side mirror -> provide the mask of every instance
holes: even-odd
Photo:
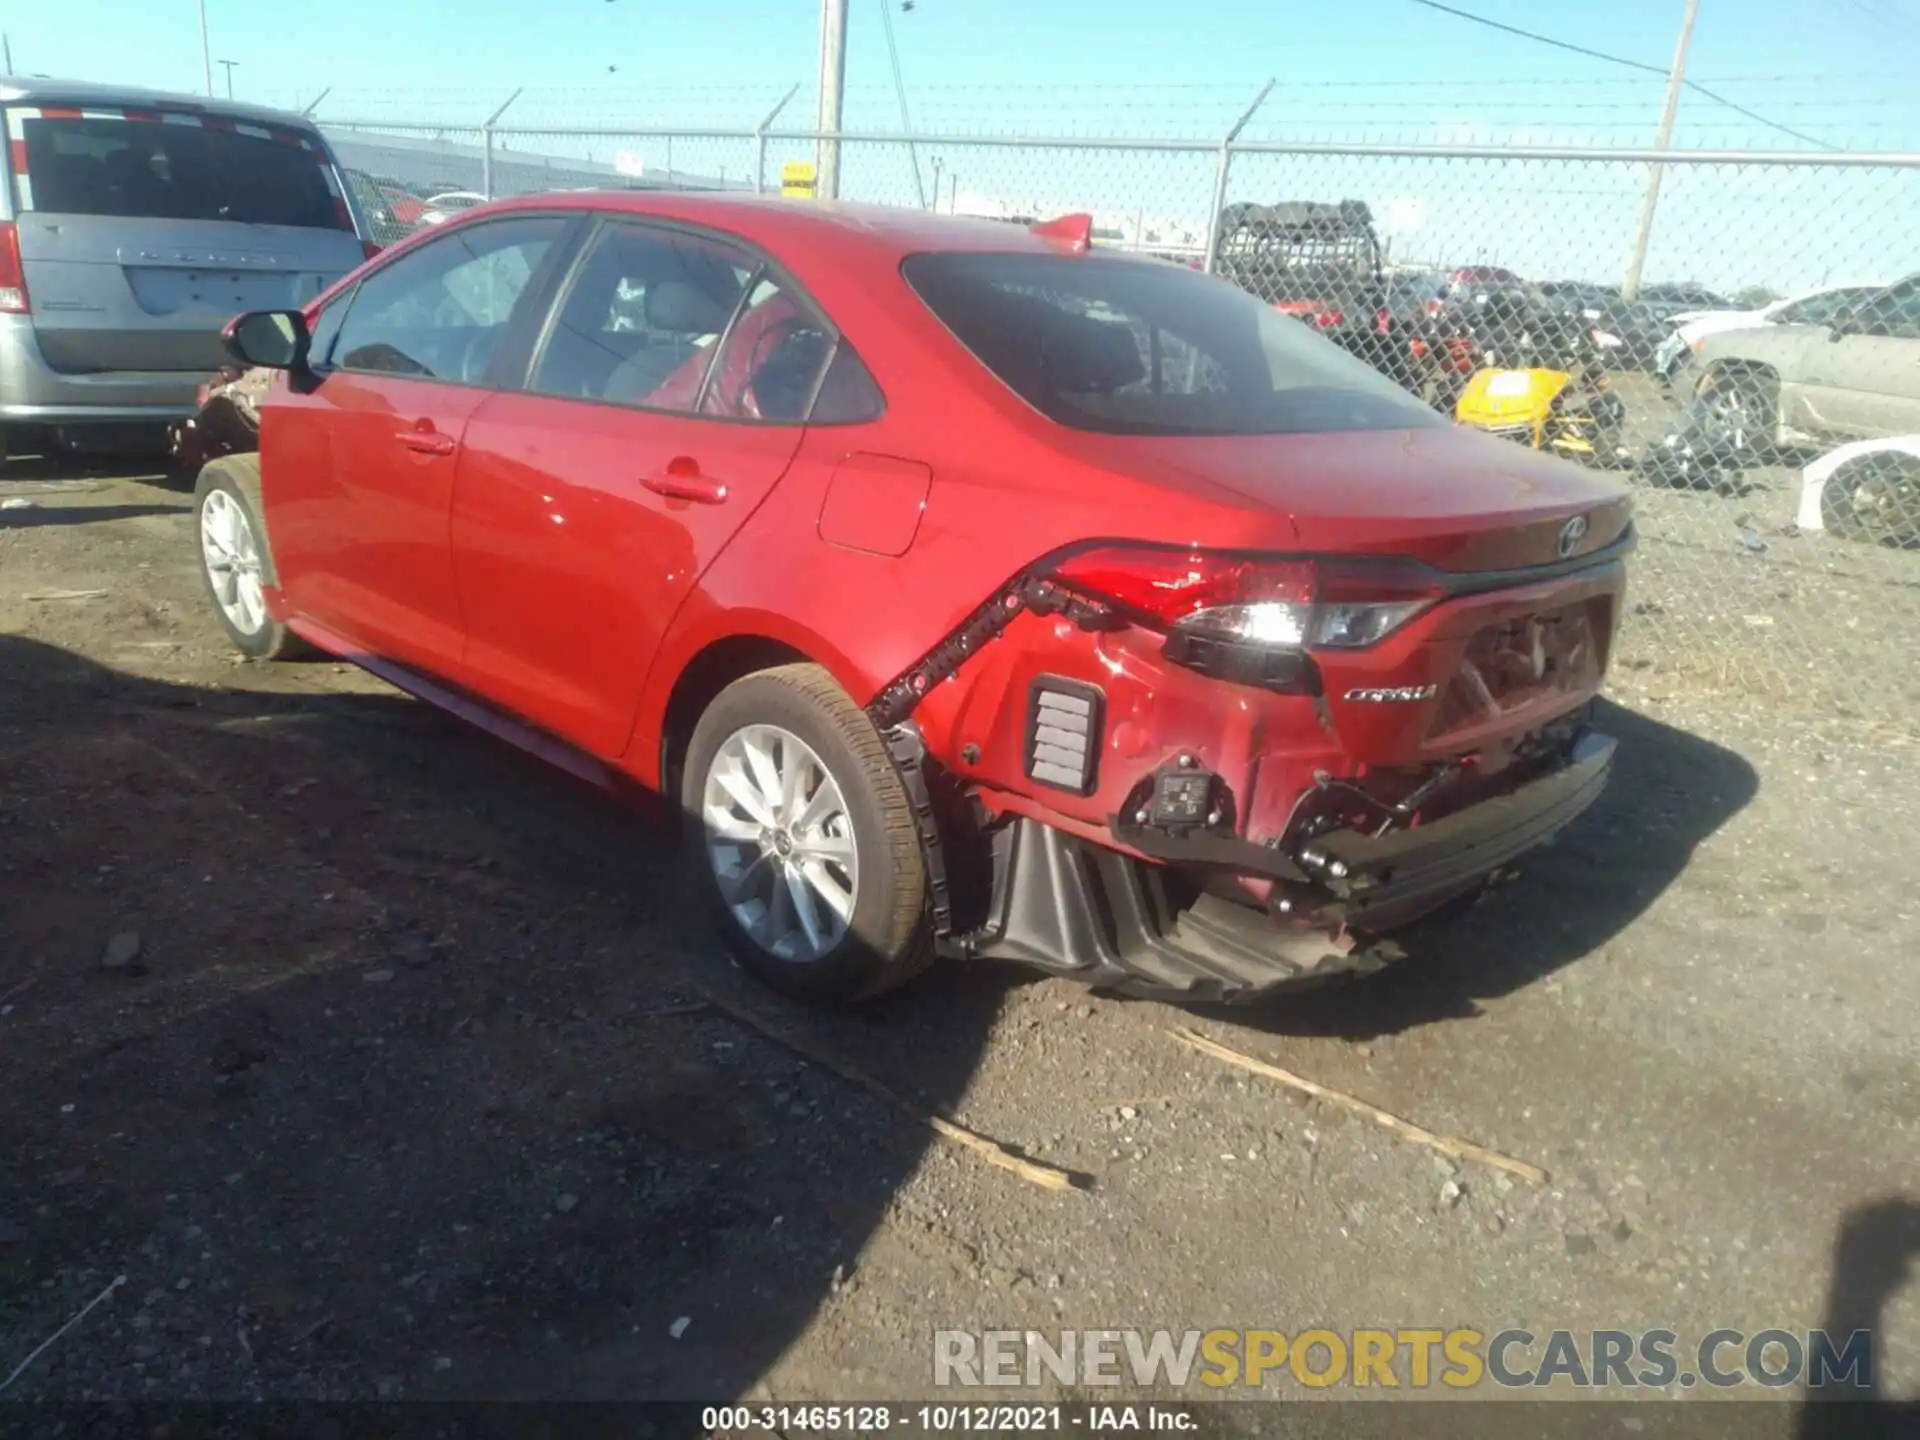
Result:
[[[226,350],[244,366],[296,371],[306,367],[311,339],[303,313],[293,310],[248,312],[237,317],[224,328],[222,337]]]
[[[1849,335],[1861,333],[1863,328],[1860,315],[1856,309],[1847,308],[1836,312],[1830,323],[1830,339],[1837,341]]]

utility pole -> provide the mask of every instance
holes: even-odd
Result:
[[[233,71],[240,62],[228,60],[220,60],[215,62],[225,68],[226,98],[230,101],[234,99]]]
[[[847,0],[822,0],[821,9],[819,92],[817,127],[822,132],[837,132],[841,129],[844,105],[847,34]],[[840,141],[823,139],[817,142],[816,171],[816,198],[828,200],[838,199],[839,189]]]
[[[1655,143],[1656,150],[1666,151],[1669,147],[1683,85],[1685,63],[1700,0],[1687,0],[1683,21],[1672,63],[1664,106]],[[1659,196],[1663,167],[1657,162],[1650,165],[1633,254],[1622,287],[1622,298],[1632,302],[1638,295]]]
[[[205,93],[211,98],[214,93],[212,74],[212,62],[210,48],[206,4],[206,0],[199,0],[199,17],[203,54]]]
[[[0,36],[0,49],[4,49],[4,66],[6,75],[11,77],[14,73],[14,69],[10,45],[10,36]]]
[[[932,210],[937,213],[941,187],[941,179],[943,163],[939,156],[930,157],[933,179],[933,197]]]

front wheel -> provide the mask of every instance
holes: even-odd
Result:
[[[234,646],[253,659],[288,659],[309,649],[268,613],[264,590],[277,582],[261,516],[259,456],[253,455],[222,457],[202,467],[195,489],[195,516],[202,575],[219,621]]]
[[[1699,433],[1715,450],[1728,456],[1764,460],[1770,458],[1776,450],[1778,407],[1774,392],[1762,378],[1748,373],[1734,372],[1708,376],[1697,390],[1693,419]]]
[[[926,921],[926,877],[913,808],[879,731],[824,670],[815,665],[791,665],[750,675],[725,689],[701,716],[688,745],[681,790],[689,861],[700,876],[716,923],[735,958],[765,983],[797,998],[835,1003],[865,998],[902,984],[932,960]]]

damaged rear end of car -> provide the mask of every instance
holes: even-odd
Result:
[[[867,707],[910,783],[927,852],[937,945],[951,955],[1014,960],[1120,992],[1225,1002],[1326,975],[1375,969],[1404,953],[1396,931],[1486,887],[1594,804],[1606,781],[1615,744],[1588,724],[1622,608],[1633,529],[1625,491],[1555,460],[1446,426],[1316,339],[1306,368],[1332,364],[1255,413],[1193,383],[1206,364],[1158,331],[1155,310],[1185,281],[1119,285],[1088,282],[1067,324],[1039,311],[1075,288],[1057,272],[970,261],[976,272],[1011,274],[1029,348],[997,354],[975,318],[1005,297],[969,297],[936,276],[920,290],[966,345],[1070,436],[1060,447],[1080,466],[1166,498],[1165,507],[1127,506],[1109,534],[1055,547],[1004,581]],[[1229,356],[1222,366],[1293,363],[1288,357]]]

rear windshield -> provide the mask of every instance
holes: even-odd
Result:
[[[1027,403],[1056,422],[1078,429],[1139,435],[1222,435],[1406,429],[1447,423],[1372,368],[1236,287],[1178,265],[1087,256],[947,252],[913,255],[903,265],[904,276],[932,311],[981,362]]]
[[[302,146],[295,132],[250,134],[183,118],[172,122],[86,117],[22,116],[15,112],[13,128],[20,137],[14,153],[21,208],[53,214],[232,222],[351,231],[352,221],[330,188],[320,155]]]

